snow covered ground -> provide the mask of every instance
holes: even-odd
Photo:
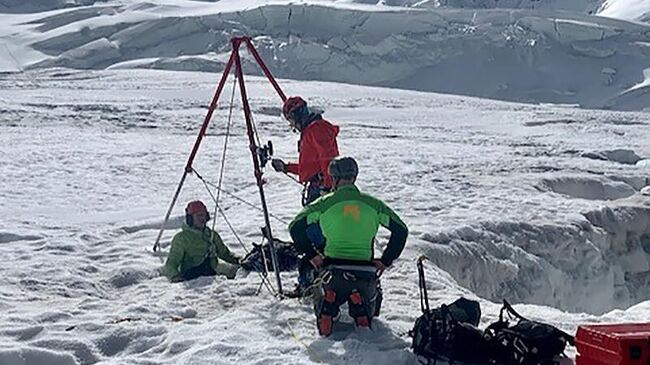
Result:
[[[0,365],[80,364],[313,364],[413,364],[406,333],[419,313],[415,260],[421,253],[431,257],[427,267],[432,305],[453,301],[459,294],[481,299],[485,324],[495,319],[502,297],[517,303],[520,313],[574,332],[579,322],[646,321],[650,313],[650,156],[648,114],[509,103],[457,96],[322,82],[280,81],[286,93],[302,95],[326,111],[325,116],[341,126],[340,143],[342,153],[357,156],[361,165],[360,187],[388,202],[408,223],[411,233],[404,255],[384,276],[385,305],[373,331],[341,331],[324,340],[317,336],[310,306],[293,300],[278,301],[266,292],[255,295],[260,279],[253,274],[230,281],[205,277],[188,283],[172,284],[154,274],[161,261],[150,252],[160,221],[173,193],[218,78],[214,73],[131,70],[81,71],[54,69],[0,75],[0,223],[0,278]],[[279,99],[263,79],[248,76],[249,93],[261,141],[273,140],[277,157],[295,157],[296,137],[279,117]],[[258,199],[238,101],[227,155],[225,189],[253,202]],[[268,169],[266,188],[276,234],[287,239],[286,224],[298,210],[300,186]],[[216,181],[228,112],[229,83],[194,167],[207,178]],[[247,246],[259,240],[260,213],[225,194],[222,198],[228,217]],[[181,216],[183,203],[196,198],[210,200],[201,182],[190,177],[173,216]],[[244,252],[220,217],[216,225],[234,251]],[[166,246],[176,230],[169,229],[162,240]],[[351,330],[350,319],[343,317],[340,327]],[[284,283],[291,287],[294,274],[286,273]]]
[[[467,95],[521,102],[575,104],[585,107],[624,110],[644,110],[650,106],[650,99],[644,70],[650,69],[650,25],[641,22],[650,8],[647,1],[610,0],[605,3],[595,0],[551,1],[477,1],[473,0],[425,1],[290,1],[232,0],[210,1],[166,0],[152,2],[133,0],[107,1],[54,1],[46,8],[39,1],[9,2],[10,10],[18,10],[63,8],[46,12],[0,14],[0,71],[12,72],[34,68],[65,67],[81,69],[136,68],[219,72],[230,49],[229,38],[244,34],[254,36],[256,44],[276,75],[294,79],[330,81]],[[623,20],[591,15],[601,9],[601,16],[619,17]]]
[[[450,302],[462,295],[480,299],[484,314],[483,325],[495,320],[502,298],[512,301],[521,313],[573,332],[581,322],[647,321],[650,311],[650,122],[646,111],[650,110],[650,1],[644,0],[282,0],[160,1],[122,0],[0,0],[0,255],[0,365],[91,364],[310,364],[414,364],[407,333],[419,313],[415,258],[425,253],[432,305]],[[317,336],[310,306],[293,300],[278,301],[265,291],[255,295],[261,280],[254,273],[231,281],[208,278],[172,285],[155,273],[161,262],[150,250],[230,49],[230,37],[253,34],[256,45],[276,76],[306,81],[280,81],[287,94],[305,96],[342,128],[339,140],[342,153],[356,156],[361,164],[360,187],[388,202],[407,222],[412,233],[402,258],[384,275],[385,305],[374,331],[353,331],[349,318],[342,317],[341,330],[326,340]],[[264,79],[248,76],[249,94],[261,141],[272,140],[278,157],[295,158],[296,138],[280,118],[280,101]],[[253,202],[258,201],[238,96],[229,145],[224,189]],[[283,176],[267,170],[267,194],[276,236],[287,239],[286,224],[299,209],[300,186]],[[195,166],[208,180],[217,181],[231,89],[228,85]],[[249,250],[263,223],[260,213],[226,194],[222,196],[226,215]],[[199,180],[190,177],[163,242],[166,247],[179,225],[184,203],[198,198],[211,201]],[[220,216],[216,227],[234,251],[245,252]],[[432,91],[499,99],[510,102],[437,94]],[[283,274],[285,286],[292,287],[295,273]],[[245,58],[247,74],[260,75]]]

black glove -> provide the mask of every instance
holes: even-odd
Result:
[[[272,159],[271,164],[275,171],[280,172],[286,173],[287,171],[287,166],[285,162],[280,159]]]

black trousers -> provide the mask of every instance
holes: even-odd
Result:
[[[319,198],[325,193],[330,192],[331,189],[325,188],[321,186],[319,182],[309,181],[307,185],[303,191],[302,200],[302,205],[305,206]]]
[[[210,258],[208,257],[199,265],[189,269],[182,273],[181,275],[185,281],[195,279],[202,276],[214,276],[217,274],[210,264]]]
[[[339,314],[340,306],[347,302],[350,316],[354,318],[365,315],[370,319],[379,315],[379,311],[382,299],[382,293],[379,281],[374,270],[370,271],[349,269],[341,269],[334,266],[323,268],[320,275],[320,288],[314,296],[314,309],[317,319],[323,314],[334,317]],[[358,293],[362,299],[361,305],[354,304],[351,299],[352,293]],[[335,298],[333,302],[328,302],[326,298],[328,290],[335,293]]]

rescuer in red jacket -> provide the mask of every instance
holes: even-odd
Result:
[[[272,159],[272,165],[275,171],[298,175],[299,181],[305,185],[302,201],[303,206],[311,202],[332,189],[332,179],[328,171],[328,166],[331,160],[339,155],[338,147],[336,139],[340,128],[322,118],[321,114],[313,111],[308,107],[306,101],[298,96],[287,98],[283,106],[283,116],[290,122],[291,126],[301,133],[299,144],[299,158],[298,163],[286,163],[280,159]]]

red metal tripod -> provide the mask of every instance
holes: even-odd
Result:
[[[206,115],[186,164],[185,169],[156,239],[153,250],[157,251],[160,247],[160,240],[167,222],[174,207],[188,173],[192,172],[192,164],[205,134],[229,74],[234,63],[236,76],[239,84],[249,141],[249,146],[252,156],[254,172],[258,187],[265,221],[265,236],[269,243],[271,250],[271,257],[278,287],[278,292],[282,295],[282,289],[277,258],[263,186],[263,173],[261,169],[257,146],[254,137],[254,131],[250,108],[248,101],[239,51],[241,45],[244,43],[284,103],[286,96],[251,42],[251,37],[235,37],[231,39],[232,51]]]

